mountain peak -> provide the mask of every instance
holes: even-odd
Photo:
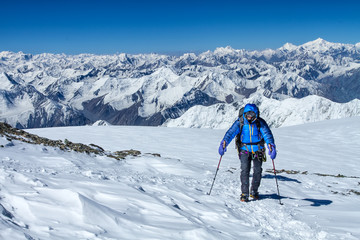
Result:
[[[335,43],[332,43],[325,40],[321,38],[317,38],[316,40],[308,42],[300,46],[302,46],[302,47],[316,51],[321,51],[328,50],[329,47],[336,45]]]
[[[96,121],[96,122],[91,125],[93,126],[111,126],[113,125],[108,122],[104,120],[100,120]]]
[[[288,51],[292,51],[296,49],[297,47],[297,46],[291,43],[286,43],[280,48],[279,49],[279,50]]]
[[[320,44],[326,43],[330,43],[325,40],[319,37],[320,38],[315,39],[317,40],[312,41],[312,42]]]
[[[230,46],[226,46],[224,49],[224,47],[220,47],[215,49],[214,54],[227,54],[232,53],[236,50],[234,49]]]
[[[316,40],[310,41],[304,44],[305,45],[318,45],[331,44],[331,43],[321,38],[317,38]]]

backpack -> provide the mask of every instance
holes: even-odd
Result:
[[[238,134],[236,135],[235,140],[235,145],[238,151],[239,153],[241,148],[242,147],[241,138],[242,129],[244,125],[244,120],[243,116],[244,110],[245,107],[242,107],[239,111],[239,117],[238,115],[240,122],[240,130]],[[256,120],[255,121],[257,127],[260,132],[260,123],[259,118],[260,120],[260,113],[258,108],[258,116]],[[263,139],[262,141],[264,141]]]

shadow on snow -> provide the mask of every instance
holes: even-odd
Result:
[[[312,203],[311,206],[317,207],[326,205],[330,205],[333,201],[329,200],[315,199],[307,198],[302,200],[308,201]],[[277,175],[277,179],[280,181],[287,181],[292,182],[301,183],[299,180],[283,176],[279,175]],[[263,194],[265,195],[260,195],[261,198],[268,198],[275,199],[279,199],[279,196],[276,194]],[[267,179],[274,179],[275,177],[276,176],[271,174],[267,174],[262,177],[262,178]],[[280,196],[280,199],[284,199],[285,198],[290,199],[294,199],[296,198],[286,197]]]
[[[280,181],[288,181],[292,182],[301,183],[299,180],[283,176],[277,175],[277,179]],[[275,177],[275,175],[267,174],[261,177],[264,179],[274,179]]]
[[[330,200],[325,200],[317,199],[313,199],[305,198],[307,199],[302,199],[304,200],[312,202],[311,206],[319,207],[320,206],[325,205],[329,205],[333,202]]]
[[[329,205],[334,201],[329,200],[315,199],[305,198],[307,199],[301,199],[307,201],[308,201],[312,203],[310,206],[318,207],[321,206]],[[274,199],[278,200],[279,198],[279,196],[276,194],[260,194],[260,199]],[[289,199],[296,200],[296,198],[295,198],[280,196],[280,200],[281,199]]]

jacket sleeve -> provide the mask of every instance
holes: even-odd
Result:
[[[232,140],[240,131],[240,122],[239,120],[240,119],[236,120],[226,133],[223,139],[224,141],[225,139],[226,145],[227,146],[228,146]]]
[[[266,120],[260,119],[259,118],[260,122],[260,131],[262,135],[262,136],[267,144],[275,144],[274,138],[272,133],[268,125],[265,121]]]

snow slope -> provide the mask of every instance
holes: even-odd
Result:
[[[271,160],[264,163],[263,179],[260,189],[262,200],[245,203],[239,202],[239,164],[233,142],[223,157],[211,196],[207,195],[219,160],[217,148],[226,130],[150,127],[96,126],[32,129],[28,131],[51,139],[68,139],[73,142],[94,143],[108,150],[136,149],[142,152],[141,157],[129,157],[122,161],[72,152],[64,152],[54,148],[28,144],[16,141],[10,142],[4,138],[0,138],[0,190],[0,239],[216,239],[360,239],[360,214],[359,201],[360,172],[358,166],[360,156],[356,151],[360,146],[360,117],[355,117],[289,127],[278,128],[273,130],[278,148],[278,156],[275,162],[277,170],[285,169],[289,171],[277,173],[283,206],[278,201]]]

